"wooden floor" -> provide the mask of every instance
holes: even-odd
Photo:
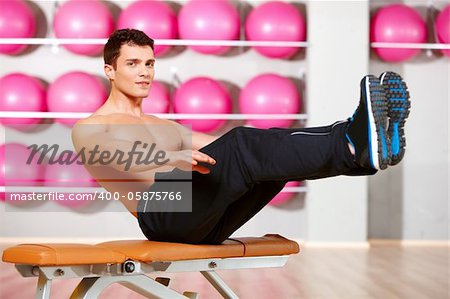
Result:
[[[304,298],[327,299],[339,298],[352,299],[372,298],[445,299],[449,298],[449,247],[403,247],[391,245],[376,245],[369,249],[355,248],[304,248],[302,253],[291,257],[285,267],[280,269],[270,269],[227,271],[218,272],[240,297],[252,299],[258,298]],[[0,263],[0,299],[34,298],[37,278],[22,278],[11,264]],[[171,287],[178,291],[193,291],[201,293],[200,298],[221,298],[199,273],[184,273],[180,274],[164,275],[172,278]],[[68,298],[71,292],[80,279],[54,280],[52,287],[52,298]],[[143,297],[119,285],[112,285],[103,292],[101,298],[143,298]]]

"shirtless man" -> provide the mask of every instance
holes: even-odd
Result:
[[[399,75],[391,72],[384,73],[380,79],[369,75],[362,79],[360,104],[352,117],[325,127],[297,129],[283,129],[275,128],[264,130],[241,127],[235,128],[219,138],[191,131],[175,122],[143,114],[141,107],[142,99],[147,97],[154,77],[154,65],[153,40],[140,31],[132,29],[124,29],[113,32],[104,48],[105,72],[111,83],[111,92],[106,102],[91,116],[76,123],[72,131],[72,140],[77,151],[96,149],[100,152],[115,152],[130,153],[137,149],[147,151],[152,144],[164,163],[137,163],[136,158],[131,165],[113,161],[109,163],[92,163],[85,165],[94,178],[108,191],[125,195],[131,192],[139,192],[147,190],[172,192],[178,190],[178,177],[185,174],[190,178],[192,211],[157,211],[150,201],[122,200],[127,209],[136,217],[145,236],[152,240],[192,243],[219,244],[262,209],[284,186],[288,181],[325,178],[340,175],[371,175],[379,170],[398,163],[404,155],[405,145],[403,128],[409,112],[409,96],[406,85]]]
[[[130,33],[130,37],[140,38],[142,45],[124,43],[123,45],[111,44],[111,48],[105,47],[105,61],[104,70],[111,83],[111,92],[106,102],[94,113],[90,117],[78,121],[72,131],[72,137],[75,148],[78,152],[82,148],[92,150],[96,145],[100,145],[100,150],[114,152],[117,148],[125,152],[130,151],[135,141],[150,144],[155,144],[169,155],[170,162],[160,167],[155,164],[148,165],[145,169],[133,167],[128,171],[124,171],[125,164],[110,163],[106,166],[96,165],[86,165],[89,171],[107,191],[119,193],[126,196],[128,192],[141,191],[147,189],[154,181],[155,172],[167,172],[176,167],[182,169],[196,171],[207,174],[209,170],[197,162],[215,163],[214,159],[197,150],[217,139],[216,137],[191,131],[173,121],[161,119],[154,116],[143,114],[141,107],[142,100],[147,97],[155,74],[154,65],[153,42],[148,37],[133,35],[133,31],[124,31],[123,35]],[[136,200],[121,200],[130,212],[137,217]],[[127,184],[116,184],[117,179],[127,180]],[[116,42],[122,42],[122,36],[118,33]]]

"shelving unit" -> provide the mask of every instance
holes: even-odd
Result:
[[[308,42],[259,41],[233,40],[194,40],[172,39],[158,39],[154,42],[159,45],[182,46],[220,46],[243,47],[269,46],[272,47],[292,47],[305,48],[309,47]],[[153,114],[156,116],[165,119],[171,119],[175,120],[182,119],[212,119],[235,120],[268,119],[286,119],[298,121],[302,123],[308,119],[308,115],[304,113],[294,114],[241,114],[237,113],[227,114],[189,114],[167,113],[165,114]],[[46,38],[0,38],[0,44],[20,44],[50,46],[51,50],[54,54],[58,53],[60,46],[67,44],[83,44],[102,45],[106,43],[108,39],[64,39],[54,38],[50,27]],[[59,118],[74,119],[85,118],[92,113],[44,112],[28,112],[6,111],[0,111],[0,118],[29,118],[48,119]],[[307,187],[288,187],[282,192],[307,192]],[[79,188],[79,192],[93,192],[103,190],[102,188]],[[45,187],[31,187],[36,192],[46,190]],[[66,187],[61,187],[61,192],[68,192]],[[166,60],[170,60],[171,58],[162,57],[157,59]],[[269,59],[262,56],[258,56],[262,60]],[[4,187],[0,187],[0,191],[4,191]],[[80,57],[79,55],[73,54],[74,57]],[[20,190],[25,190],[22,186]],[[173,68],[170,72],[174,73]],[[56,189],[52,187],[53,192]],[[179,73],[172,75],[177,76]],[[176,80],[171,81],[176,83]]]
[[[267,59],[249,48],[253,45],[245,41],[234,41],[230,44],[241,48],[234,48],[226,55],[217,57],[198,54],[189,49],[175,48],[171,56],[158,58],[156,80],[177,84],[195,76],[207,74],[231,84],[234,93],[255,75],[267,72],[273,72],[291,78],[301,79],[305,117],[310,126],[326,125],[338,119],[343,119],[353,112],[357,101],[360,76],[367,72],[367,38],[368,8],[365,2],[301,1],[289,1],[302,8],[307,17],[308,41],[297,46],[307,48],[291,61]],[[343,177],[330,179],[309,181],[307,187],[286,191],[303,190],[308,194],[299,194],[296,199],[282,208],[271,208],[264,210],[237,234],[244,235],[260,235],[269,231],[312,241],[339,241],[366,242],[366,186],[363,178],[351,179]],[[94,216],[84,213],[57,214],[35,213],[48,209],[43,205],[36,205],[30,215],[26,209],[16,208],[22,213],[5,213],[1,215],[6,223],[18,223],[7,227],[6,236],[40,236],[42,231],[48,236],[56,235],[65,230],[69,236],[90,236],[139,237],[140,233],[126,215],[119,217],[93,209],[88,212],[100,212]],[[86,70],[98,76],[102,75],[100,57],[79,56],[70,53],[53,38],[51,20],[55,10],[55,2],[38,2],[46,19],[47,31],[38,37],[49,37],[43,46],[32,46],[29,54],[16,58],[7,57],[3,60],[8,67],[2,69],[2,75],[15,69],[39,77],[44,70],[43,81],[52,82],[62,74],[76,68],[81,71]],[[119,8],[127,7],[128,2],[111,1]],[[175,82],[172,67],[176,67],[176,75],[181,79]],[[23,134],[38,140],[40,135]],[[57,229],[51,230],[55,222],[59,224]],[[61,212],[65,209],[55,205]],[[60,126],[50,126],[54,129]]]

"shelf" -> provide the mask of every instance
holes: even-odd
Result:
[[[163,119],[202,119],[200,120],[211,119],[236,120],[265,119],[275,119],[277,120],[282,119],[307,120],[308,118],[307,114],[188,114],[169,113],[165,114],[150,114]],[[0,118],[40,118],[44,119],[53,118],[57,118],[76,119],[85,118],[93,114],[91,113],[83,113],[61,112],[32,112],[10,111],[0,111]]]
[[[196,40],[174,39],[158,39],[154,41],[156,45],[190,46],[225,46],[248,47],[259,46],[282,47],[307,47],[309,46],[308,42],[273,41],[254,41],[232,40]],[[79,38],[73,39],[43,38],[0,38],[0,44],[17,44],[50,45],[79,44],[83,44],[103,45],[107,43],[107,39],[83,39]]]
[[[159,45],[188,46],[226,46],[249,47],[257,46],[272,47],[310,47],[308,42],[271,41],[253,41],[231,40],[193,40],[171,39],[161,39],[154,42]],[[0,38],[0,44],[13,44],[46,45],[82,44],[104,45],[107,41],[107,39],[68,39],[46,38]],[[369,44],[373,48],[406,48],[429,49],[450,49],[450,44],[438,43],[400,43],[378,42],[373,42]]]
[[[450,49],[450,44],[436,43],[395,43],[377,42],[373,42],[370,44],[372,48],[405,48],[412,49],[410,48],[419,49]]]
[[[108,192],[104,188],[100,187],[63,187],[41,186],[0,186],[0,192],[5,192],[6,187],[8,189],[7,193],[33,193],[31,192],[42,193],[56,192],[65,193],[101,193]],[[300,193],[307,192],[308,188],[304,186],[300,187],[286,187],[280,192],[293,192]]]
[[[254,41],[232,40],[193,40],[171,39],[154,40],[157,45],[190,46],[225,46],[248,47],[260,46],[269,47],[297,47],[301,48],[310,46],[308,42],[271,41]],[[76,44],[83,44],[104,45],[107,41],[107,39],[68,39],[46,38],[0,38],[0,44],[18,44],[41,45],[53,45]],[[450,44],[438,43],[400,43],[378,42],[373,42],[369,44],[373,48],[406,48],[429,49],[450,49]]]

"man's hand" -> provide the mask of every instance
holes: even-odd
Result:
[[[208,174],[210,171],[210,169],[198,163],[206,163],[211,165],[215,165],[216,161],[208,155],[196,150],[183,150],[179,151],[170,153],[169,157],[170,161],[169,163],[173,166],[185,171],[196,171],[202,174]]]

